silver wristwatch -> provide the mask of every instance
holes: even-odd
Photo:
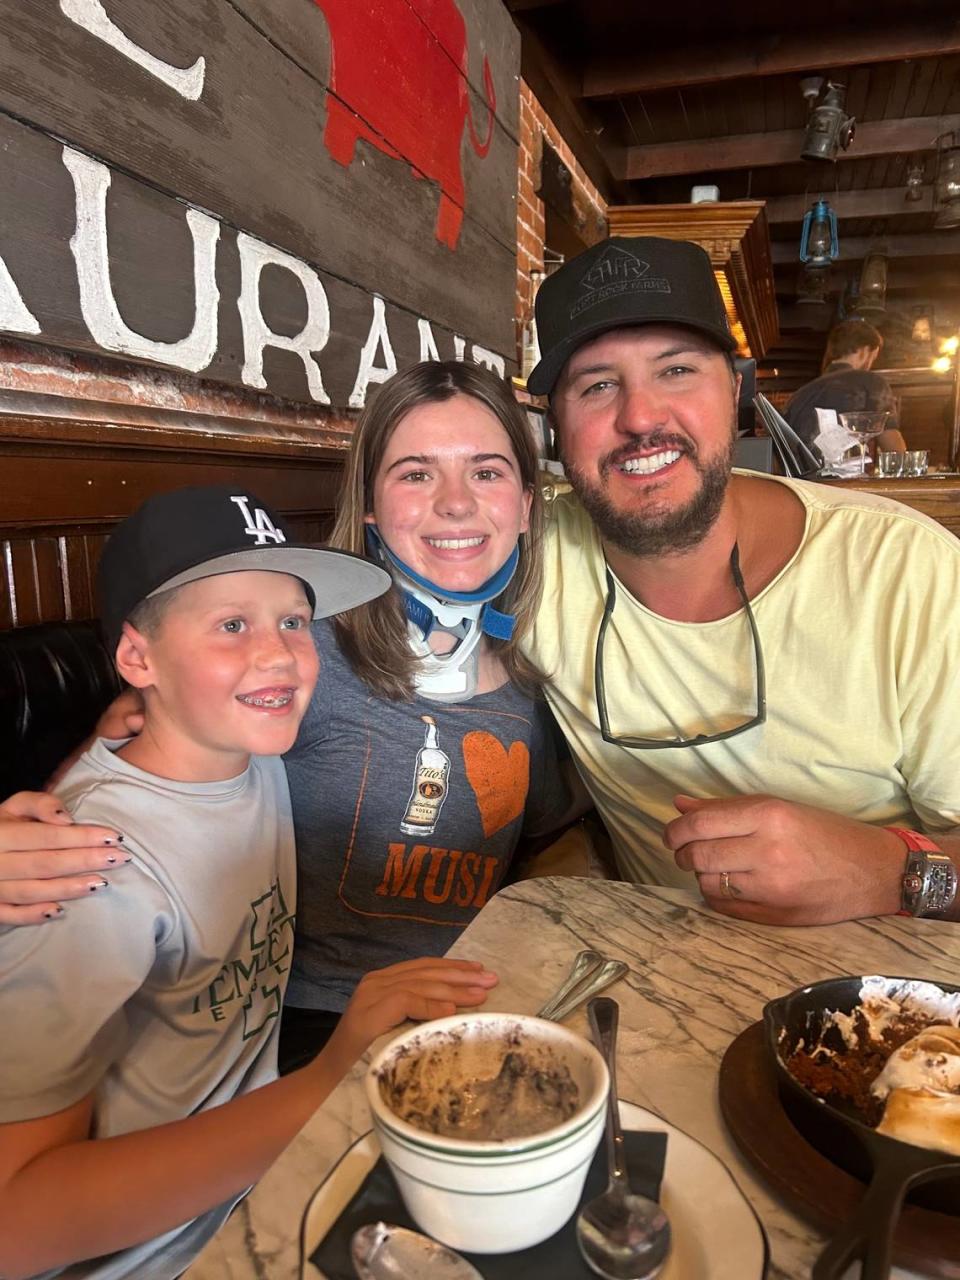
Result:
[[[944,917],[953,905],[958,890],[958,874],[956,866],[950,858],[940,851],[911,849],[908,855],[906,869],[902,879],[902,911],[916,917]]]

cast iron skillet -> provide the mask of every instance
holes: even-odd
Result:
[[[827,1104],[793,1078],[781,1059],[789,1057],[801,1037],[808,1045],[819,1037],[824,1015],[833,1011],[852,1012],[860,1003],[861,976],[826,980],[797,990],[766,1005],[764,1012],[765,1041],[775,1063],[782,1105],[795,1126],[814,1147],[846,1171],[869,1185],[855,1212],[825,1248],[812,1270],[812,1280],[839,1280],[854,1259],[863,1258],[861,1280],[885,1280],[891,1269],[893,1235],[901,1206],[908,1190],[941,1181],[911,1196],[913,1202],[944,1212],[960,1215],[960,1157],[919,1147],[878,1133],[838,1106]],[[936,982],[943,991],[956,992],[960,987]]]

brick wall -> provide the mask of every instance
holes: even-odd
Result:
[[[520,361],[521,330],[530,306],[530,271],[544,269],[545,215],[544,205],[536,193],[539,183],[542,138],[547,138],[573,176],[575,200],[589,206],[599,219],[606,219],[606,205],[550,119],[525,82],[521,80],[520,86],[517,253],[517,283],[515,301],[515,315],[517,334],[517,357]]]

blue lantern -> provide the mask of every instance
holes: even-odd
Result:
[[[839,257],[839,249],[836,214],[825,200],[816,200],[803,218],[799,259],[812,267],[827,267]]]

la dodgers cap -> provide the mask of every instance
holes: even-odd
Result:
[[[309,591],[315,619],[340,613],[381,595],[392,583],[389,574],[365,558],[341,550],[290,541],[281,519],[254,495],[239,486],[185,487],[152,496],[119,525],[106,544],[99,562],[97,586],[101,622],[111,645],[119,638],[123,623],[138,605],[153,595],[211,576],[239,571],[264,570],[287,574],[302,580]]]
[[[697,244],[658,237],[610,237],[573,258],[543,282],[536,297],[536,322],[542,357],[527,379],[527,390],[538,395],[550,394],[567,360],[583,343],[611,329],[652,323],[680,325],[703,332],[728,352],[737,346],[729,330],[725,308],[707,252]]]

